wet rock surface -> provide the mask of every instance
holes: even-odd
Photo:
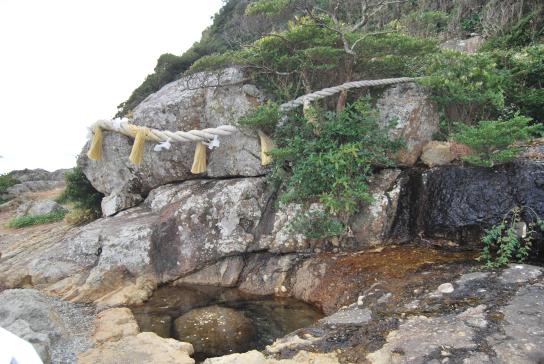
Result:
[[[249,349],[248,345],[255,332],[251,321],[242,313],[233,309],[217,306],[210,306],[192,310],[176,319],[174,325],[175,337],[182,341],[187,341],[192,343],[196,353],[206,353],[210,356],[216,356],[231,352],[242,352]]]
[[[428,170],[413,170],[404,174],[396,216],[389,237],[395,240],[408,241],[421,237],[432,239],[447,239],[462,243],[477,243],[483,230],[501,221],[506,213],[514,207],[524,206],[531,209],[540,216],[544,216],[544,164],[540,161],[519,161],[491,168],[464,166],[445,166]],[[523,218],[530,222],[533,217],[524,214]]]

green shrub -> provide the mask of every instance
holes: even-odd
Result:
[[[509,161],[515,157],[520,149],[512,144],[529,140],[544,134],[544,125],[540,124],[530,125],[531,119],[527,117],[517,115],[508,120],[480,121],[478,125],[472,126],[461,123],[457,124],[458,131],[452,137],[453,140],[468,145],[472,150],[472,154],[463,158],[465,160],[473,164],[484,166],[491,166]]]
[[[422,11],[420,10],[411,12],[407,15],[400,19],[400,23],[405,26],[410,34],[415,34],[419,36],[435,36],[446,29],[450,19],[450,17],[446,12],[433,10]]]
[[[464,111],[465,115],[459,116],[461,120],[468,122],[484,118],[495,117],[499,115],[504,107],[505,103],[504,89],[508,82],[508,73],[498,68],[496,61],[492,54],[484,53],[468,54],[450,50],[445,50],[431,56],[426,71],[426,76],[420,81],[425,85],[430,87],[432,91],[432,97],[442,110],[454,107]]]
[[[96,190],[79,167],[77,167],[65,174],[66,188],[56,202],[73,202],[76,208],[84,210],[89,210],[96,217],[101,216],[101,201],[104,195]]]
[[[289,229],[291,232],[304,234],[307,237],[313,239],[325,239],[330,237],[343,235],[346,229],[345,224],[325,211],[311,211],[306,213],[297,215],[289,224]]]
[[[508,86],[505,90],[507,104],[511,105],[520,113],[531,117],[540,122],[544,122],[544,90],[542,83],[544,76],[544,44],[539,44],[514,51],[509,51],[498,53],[499,59],[499,66],[507,70],[510,78]]]
[[[276,141],[279,147],[271,151],[274,161],[272,179],[283,182],[286,191],[279,197],[282,202],[300,202],[319,201],[324,204],[328,213],[346,217],[356,212],[362,202],[368,202],[372,200],[368,187],[368,180],[372,176],[375,166],[390,166],[394,163],[389,159],[388,154],[398,149],[402,144],[400,140],[390,141],[387,135],[387,128],[380,128],[377,123],[376,114],[369,104],[369,100],[365,98],[349,105],[341,113],[326,112],[317,133],[313,126],[303,118],[296,118],[285,123],[276,134]]]
[[[96,213],[89,209],[73,208],[65,215],[64,220],[67,224],[74,225],[82,225],[92,221],[96,219],[97,217]]]
[[[277,124],[281,118],[281,114],[279,110],[279,106],[276,102],[269,101],[262,105],[261,105],[251,112],[239,118],[238,123],[243,126],[262,128],[270,132]]]
[[[14,178],[9,174],[3,174],[1,175],[0,176],[0,203],[2,203],[7,201],[8,200],[1,197],[1,196],[7,193],[7,189],[12,186],[20,182]]]
[[[504,266],[513,261],[522,262],[528,257],[537,230],[544,231],[544,222],[530,208],[516,207],[510,211],[501,222],[485,231],[481,239],[484,246],[478,260],[484,263],[485,268],[491,269]],[[525,209],[535,220],[528,224],[525,235],[520,231],[519,224],[523,223],[521,216]]]
[[[245,10],[246,15],[255,15],[259,14],[269,16],[273,16],[278,14],[281,12],[290,4],[291,0],[257,0],[247,5],[246,12]]]
[[[7,226],[11,228],[20,228],[33,225],[44,224],[59,221],[63,219],[67,212],[66,210],[60,210],[49,213],[38,215],[26,215],[18,217],[13,218],[7,222]]]

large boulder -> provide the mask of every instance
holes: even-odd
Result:
[[[239,117],[258,105],[259,101],[254,92],[245,92],[251,88],[244,84],[245,79],[242,70],[235,68],[229,68],[216,73],[200,73],[182,78],[167,85],[148,97],[134,109],[132,122],[137,125],[172,131],[210,128],[227,124],[235,124]],[[153,151],[155,143],[146,142],[144,156],[141,166],[134,166],[128,159],[132,146],[132,139],[117,133],[105,132],[103,142],[103,159],[98,161],[90,161],[83,152],[79,159],[78,163],[95,188],[106,195],[114,193],[145,194],[154,188],[175,181],[182,181],[198,177],[190,173],[196,143],[172,143],[171,149],[158,152]],[[230,136],[220,137],[220,146],[213,150],[208,150],[208,163],[207,176],[212,177],[253,176],[262,175],[264,170],[260,163],[260,148],[257,136],[252,132],[239,132]],[[88,145],[83,150],[87,151]]]
[[[249,349],[250,342],[253,338],[255,331],[251,320],[242,313],[231,308],[226,308],[216,305],[192,310],[176,319],[174,323],[176,337],[180,340],[187,341],[192,344],[196,353],[205,353],[210,356],[222,355],[227,353],[242,352]]]
[[[57,298],[49,297],[33,289],[14,289],[0,292],[0,326],[31,343],[45,363],[61,363],[75,362],[75,357],[78,352],[86,350],[92,344],[89,339],[94,313],[94,308],[65,302]]]
[[[424,88],[414,83],[404,83],[386,89],[382,96],[377,101],[376,106],[379,112],[379,121],[381,126],[385,127],[392,121],[397,120],[396,126],[390,130],[389,135],[393,138],[401,138],[405,143],[405,148],[399,151],[395,156],[396,161],[403,165],[411,166],[415,164],[421,154],[424,145],[428,142],[432,140],[434,134],[439,131],[439,117],[438,110],[434,102],[431,101],[428,94]]]
[[[266,188],[265,178],[245,178],[213,181],[208,180],[189,182],[190,189],[183,184],[159,189],[145,202],[155,208],[161,208],[160,218],[154,234],[154,241],[160,244],[155,251],[154,259],[158,261],[155,267],[161,281],[167,281],[191,273],[223,258],[245,253],[255,248],[260,229],[260,222],[270,194]],[[174,196],[169,200],[168,196]],[[164,205],[168,200],[169,204]]]

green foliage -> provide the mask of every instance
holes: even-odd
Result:
[[[74,225],[82,225],[92,221],[97,218],[96,212],[89,209],[73,208],[65,215],[64,220],[67,224]]]
[[[275,136],[279,147],[271,152],[275,162],[273,176],[284,183],[285,191],[279,199],[283,202],[306,202],[314,200],[322,202],[330,214],[348,216],[356,212],[362,202],[368,202],[372,200],[368,187],[368,181],[372,174],[375,166],[392,166],[392,162],[388,157],[388,153],[396,150],[403,144],[399,141],[390,141],[387,135],[387,128],[379,128],[376,118],[376,114],[370,107],[367,99],[360,99],[338,114],[331,112],[325,113],[317,134],[312,125],[301,117],[284,124]]]
[[[478,125],[472,126],[461,123],[457,124],[458,132],[453,135],[452,139],[456,141],[467,145],[472,149],[473,153],[463,159],[469,162],[477,165],[490,166],[508,161],[514,158],[519,153],[519,148],[512,146],[513,143],[526,141],[537,136],[541,136],[544,132],[544,125],[540,124],[530,125],[531,119],[527,117],[517,115],[507,120],[485,121],[480,121]]]
[[[496,61],[492,55],[485,53],[468,54],[450,50],[445,50],[430,57],[429,64],[426,70],[427,75],[421,82],[432,89],[434,99],[442,109],[454,107],[466,110],[465,121],[477,120],[483,117],[497,116],[504,107],[505,103],[504,89],[508,80],[508,74],[497,67]]]
[[[0,176],[0,203],[7,201],[1,197],[1,195],[6,194],[8,188],[20,182],[9,174],[3,174],[1,175]]]
[[[306,213],[297,215],[289,224],[289,230],[294,233],[300,233],[311,239],[324,239],[335,236],[342,236],[346,229],[346,226],[336,218],[324,211],[310,211]]]
[[[478,33],[482,31],[482,27],[480,14],[476,12],[474,12],[460,20],[460,28],[466,32],[471,33],[476,32]]]
[[[290,4],[291,0],[258,0],[251,3],[247,6],[246,11],[245,10],[246,15],[255,15],[259,14],[261,15],[272,16],[277,15],[283,11],[284,11],[286,7]]]
[[[492,50],[500,48],[507,49],[527,46],[535,43],[540,42],[544,39],[544,6],[541,6],[522,18],[512,27],[499,34],[489,38],[482,47],[483,50]]]
[[[267,35],[256,41],[253,46],[243,50],[239,58],[250,71],[256,83],[274,96],[278,100],[289,100],[308,92],[351,80],[356,79],[393,77],[415,75],[421,72],[421,61],[425,55],[436,51],[436,41],[414,37],[395,32],[378,34],[359,32],[346,32],[346,38],[351,45],[355,45],[353,49],[354,55],[346,52],[340,35],[332,29],[333,25],[330,19],[324,18],[320,21],[330,25],[326,27],[314,19],[307,17],[299,17],[289,23],[288,30]]]
[[[18,217],[13,218],[7,222],[7,226],[10,228],[20,228],[33,225],[44,224],[52,222],[59,221],[63,219],[67,212],[66,210],[61,210],[39,215],[26,215]]]
[[[83,172],[78,166],[70,172],[66,173],[65,178],[66,184],[66,188],[56,202],[73,202],[78,209],[89,210],[97,217],[101,216],[101,201],[104,195],[96,190],[91,184]]]
[[[263,129],[270,133],[275,126],[276,126],[280,119],[281,115],[278,104],[269,100],[266,104],[261,105],[251,112],[239,118],[238,122],[241,126],[256,127]]]
[[[509,83],[505,90],[507,104],[511,105],[520,113],[531,117],[540,122],[544,122],[544,44],[538,44],[514,51],[497,52],[499,62],[499,66],[507,71],[509,75]]]
[[[522,262],[528,257],[537,230],[544,231],[544,221],[539,218],[531,209],[521,207],[516,207],[507,213],[504,219],[498,224],[485,231],[481,239],[484,246],[478,260],[484,263],[484,267],[490,269],[496,268],[504,266],[513,261]],[[526,234],[522,233],[520,226],[523,222],[521,214],[525,209],[535,217],[534,221],[528,224]]]
[[[401,24],[406,27],[409,33],[427,37],[430,36],[435,36],[446,29],[450,19],[450,17],[445,11],[429,10],[420,11],[420,10],[411,12],[400,20]]]
[[[237,58],[239,53],[231,51],[228,51],[223,53],[216,53],[204,56],[195,61],[191,66],[188,71],[188,73],[194,73],[207,70],[216,70],[224,68],[241,62]]]

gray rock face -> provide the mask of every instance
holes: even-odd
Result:
[[[7,290],[0,293],[0,326],[33,344],[37,352],[45,363],[73,363],[77,353],[85,350],[91,346],[89,338],[94,314],[94,308],[65,302],[56,298],[46,296],[36,290],[26,289],[16,289],[14,290]]]
[[[175,284],[186,284],[205,285],[229,287],[234,287],[238,282],[240,274],[244,266],[244,259],[240,256],[234,256],[232,257],[228,257],[218,262],[189,275],[175,281]]]
[[[16,179],[21,182],[36,181],[41,181],[39,180],[48,181],[64,181],[64,177],[65,173],[69,171],[69,169],[61,169],[51,172],[49,172],[43,169],[25,169],[23,170],[16,170],[10,172],[10,176]]]
[[[373,245],[382,243],[385,239],[392,225],[397,208],[398,200],[400,193],[400,183],[396,180],[402,171],[395,169],[388,169],[382,171],[374,177],[370,185],[370,190],[374,199],[372,203],[364,207],[352,220],[350,224],[355,237],[359,243],[359,247],[367,247]]]
[[[503,310],[505,324],[504,329],[505,337],[501,335],[496,335],[490,339],[494,343],[493,348],[497,354],[497,358],[500,362],[507,363],[541,363],[544,359],[544,285],[523,287]]]
[[[103,216],[112,216],[118,212],[134,206],[144,199],[138,194],[124,193],[115,192],[103,198],[101,202],[101,207]]]
[[[439,128],[439,116],[436,105],[428,98],[428,95],[422,87],[413,83],[405,83],[387,89],[382,96],[377,102],[376,106],[379,111],[379,121],[381,125],[385,127],[393,120],[397,120],[397,125],[390,132],[390,137],[395,138],[402,138],[407,146],[398,152],[395,157],[398,163],[410,166],[415,164],[421,154],[423,146],[430,141]]]
[[[484,37],[476,35],[466,39],[452,39],[445,42],[440,46],[443,48],[450,49],[468,53],[475,53],[484,41]]]
[[[153,239],[160,244],[161,264],[157,266],[157,274],[164,280],[180,277],[226,257],[250,251],[255,243],[260,228],[259,224],[268,200],[269,193],[265,190],[265,178],[247,178],[215,181],[200,181],[192,184],[189,191],[182,185],[173,188],[179,190],[173,193],[178,196],[171,204],[161,210],[161,215]],[[157,207],[162,204],[156,200],[162,197],[157,193],[145,203]]]
[[[38,180],[33,181],[27,181],[14,185],[10,187],[6,190],[7,196],[11,197],[15,197],[28,192],[34,192],[45,191],[53,189],[58,187],[62,187],[64,185],[64,181]]]
[[[250,87],[244,87],[244,75],[239,69],[230,68],[217,73],[201,73],[182,78],[165,86],[157,92],[151,95],[135,108],[133,115],[133,124],[173,131],[182,130],[200,129],[235,123],[239,117],[247,112],[258,104],[257,98],[247,93]],[[89,161],[84,152],[77,161],[95,188],[107,195],[114,193],[122,193],[143,194],[159,186],[175,181],[181,181],[196,178],[190,172],[196,143],[172,143],[171,149],[158,152],[152,151],[155,143],[146,142],[143,163],[138,167],[132,165],[128,159],[133,141],[117,133],[105,132],[103,143],[103,159],[99,161]],[[260,148],[257,136],[240,132],[234,135],[220,138],[220,147],[208,152],[208,176],[213,177],[251,176],[263,175],[264,171],[260,164]],[[87,151],[88,145],[83,150]]]
[[[254,334],[254,329],[251,321],[242,313],[233,309],[217,306],[210,306],[192,310],[175,320],[174,325],[177,338],[182,341],[190,342],[193,346],[196,353],[205,352],[211,355],[221,355],[234,352],[242,352],[248,349],[249,342]]]
[[[50,200],[40,200],[38,201],[30,201],[22,204],[16,211],[16,216],[33,215],[40,215],[47,214],[66,210],[63,207],[54,201]]]

